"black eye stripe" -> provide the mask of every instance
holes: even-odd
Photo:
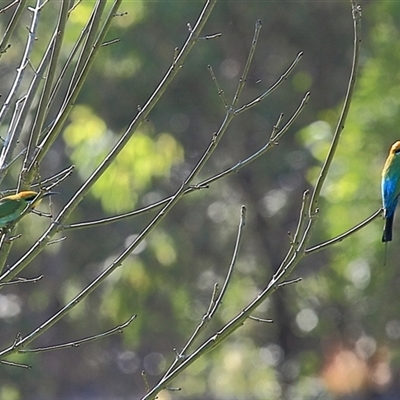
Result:
[[[395,152],[396,155],[400,153],[400,148],[398,149],[396,149]]]

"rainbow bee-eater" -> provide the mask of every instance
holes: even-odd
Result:
[[[42,198],[57,193],[53,192],[45,192],[42,196],[38,197],[38,193],[33,191],[23,191],[13,195],[6,196],[0,199],[0,229],[11,226],[15,222],[17,221],[24,210],[30,205],[32,211],[38,204],[39,204]]]
[[[385,222],[382,239],[383,242],[388,242],[392,240],[392,233],[395,210],[398,203],[400,192],[400,141],[396,141],[391,147],[382,172],[382,197]]]

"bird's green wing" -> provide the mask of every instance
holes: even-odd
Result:
[[[1,199],[0,200],[0,219],[8,216],[12,216],[15,214],[17,215],[24,210],[24,206],[23,202],[16,200],[12,200],[5,198]]]
[[[396,199],[400,194],[400,154],[397,154],[394,159],[391,166],[389,173],[389,176],[393,183],[394,181],[395,183],[395,187],[393,195]]]

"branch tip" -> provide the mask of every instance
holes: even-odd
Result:
[[[291,280],[282,282],[277,285],[278,287],[282,287],[288,285],[296,283],[301,281],[303,279],[301,277]]]
[[[222,35],[223,34],[219,32],[219,33],[212,34],[204,36],[197,38],[200,40],[209,40],[221,37]]]
[[[114,12],[113,17],[122,17],[129,14],[127,13],[129,12],[123,12],[119,13],[115,13]]]
[[[169,391],[181,391],[181,388],[177,387],[179,388],[168,387],[164,388]]]
[[[6,365],[16,367],[27,369],[30,369],[31,367],[31,365],[26,364],[22,364],[14,362],[12,362],[4,360],[0,360],[0,363]]]
[[[249,317],[248,318],[257,322],[268,323],[273,323],[275,322],[271,319],[265,319],[257,317],[256,317],[249,315]]]

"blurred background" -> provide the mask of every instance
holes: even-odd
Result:
[[[199,41],[180,73],[122,154],[75,211],[68,223],[97,219],[146,206],[173,193],[199,159],[226,113],[206,66],[211,65],[230,103],[248,54],[257,19],[264,23],[240,105],[258,96],[275,82],[301,50],[305,54],[293,73],[268,99],[235,118],[219,147],[201,173],[200,179],[208,178],[252,154],[265,144],[280,113],[286,122],[308,90],[312,95],[305,110],[275,147],[251,165],[207,188],[184,197],[147,240],[98,290],[31,346],[48,346],[85,337],[110,329],[137,313],[137,319],[122,333],[74,349],[16,356],[11,360],[32,365],[30,370],[2,366],[0,392],[2,399],[139,399],[147,390],[141,372],[145,371],[150,387],[156,383],[193,331],[207,309],[215,282],[222,283],[232,256],[241,205],[247,206],[247,222],[237,265],[224,302],[202,339],[207,338],[244,308],[268,282],[289,247],[288,232],[295,232],[303,190],[312,188],[326,154],[347,88],[353,49],[353,28],[350,1],[219,1],[202,34],[223,33],[219,39]],[[385,268],[381,239],[381,218],[337,245],[305,258],[291,276],[303,281],[280,289],[258,309],[256,317],[274,319],[273,325],[249,321],[216,350],[199,360],[173,383],[181,392],[162,391],[158,399],[347,399],[400,399],[400,337],[399,262],[400,224],[396,222]],[[60,139],[41,165],[41,177],[46,177],[74,163],[76,172],[58,188],[53,214],[62,207],[107,153],[154,90],[174,58],[174,47],[181,47],[188,34],[187,22],[194,23],[204,5],[202,1],[125,1],[119,10],[128,14],[116,18],[107,38],[121,41],[102,49]],[[322,194],[319,217],[310,245],[315,245],[344,232],[380,208],[380,173],[390,145],[399,138],[400,109],[400,1],[362,1],[362,48],[358,82],[343,136]],[[3,288],[0,294],[1,349],[11,344],[18,332],[26,335],[58,310],[114,260],[151,219],[154,212],[106,226],[66,232],[66,240],[50,247],[23,272],[24,278],[45,275],[39,282]],[[0,88],[4,100],[12,84],[26,38],[27,14],[2,61]],[[8,265],[19,259],[49,221],[31,214],[19,224],[23,235],[14,246]],[[59,4],[50,2],[42,11],[33,64],[38,61],[56,17]],[[64,59],[79,34],[94,3],[84,0],[70,16]],[[20,165],[15,166],[0,189],[15,188]],[[11,12],[0,15],[0,28],[3,33]]]

